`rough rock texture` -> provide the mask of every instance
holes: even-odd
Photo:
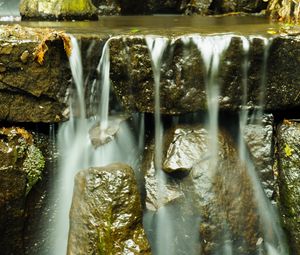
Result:
[[[164,151],[174,147],[171,141],[178,141],[177,144],[186,144],[190,142],[193,149],[191,155],[188,151],[179,153],[180,148],[174,149],[163,158],[163,162],[173,162],[172,169],[182,170],[184,168],[190,171],[189,175],[181,175],[174,171],[166,177],[166,184],[160,184],[156,177],[153,159],[153,145],[148,146],[148,150],[146,154],[142,168],[145,174],[146,208],[150,211],[156,211],[159,215],[159,209],[163,206],[170,207],[170,212],[180,212],[178,218],[173,219],[172,223],[175,235],[174,239],[189,241],[191,232],[198,224],[201,238],[201,254],[215,254],[222,251],[222,247],[227,241],[231,242],[234,254],[252,254],[257,248],[256,244],[261,235],[259,223],[259,216],[256,211],[257,207],[254,201],[253,189],[245,167],[239,161],[237,152],[230,138],[224,133],[219,133],[219,160],[214,159],[209,148],[210,141],[207,130],[200,126],[180,126],[175,129],[168,130],[164,137],[166,142]],[[194,221],[187,229],[185,221]],[[189,247],[184,254],[188,254],[194,248]],[[169,141],[168,136],[175,137]],[[161,195],[158,194],[158,190],[162,190]],[[197,219],[201,219],[200,227]],[[196,141],[201,144],[195,146]],[[185,161],[184,167],[181,161]],[[164,186],[159,188],[159,184]]]
[[[300,42],[299,37],[279,37],[274,39],[270,47],[265,47],[265,40],[259,37],[250,39],[250,49],[248,53],[249,69],[248,67],[247,101],[246,105],[252,108],[258,107],[263,99],[265,99],[265,109],[270,111],[287,109],[299,107],[300,99],[298,88],[300,83],[300,78],[290,70],[296,70],[300,60],[294,56],[300,56]],[[161,85],[160,90],[161,112],[167,114],[177,114],[206,109],[205,74],[202,58],[193,40],[200,40],[200,36],[188,37],[174,37],[165,51],[161,71]],[[112,39],[110,43],[111,57],[111,78],[115,91],[125,108],[136,111],[147,112],[154,112],[154,95],[153,74],[150,61],[148,49],[142,36],[125,36]],[[234,35],[228,48],[221,58],[219,77],[220,94],[219,101],[221,109],[236,110],[241,107],[243,94],[242,81],[242,64],[245,59],[242,38]],[[267,78],[264,84],[262,77]],[[294,61],[289,60],[293,57]],[[262,71],[267,69],[266,73]],[[269,55],[268,59],[264,58]]]
[[[98,15],[102,16],[119,15],[120,15],[121,11],[120,1],[118,0],[92,0],[93,4],[97,7],[98,13]]]
[[[273,168],[274,162],[275,160],[273,128],[274,129],[274,120],[273,115],[267,114],[263,116],[261,123],[253,122],[246,125],[244,131],[244,136],[245,142],[250,154],[250,156],[255,167],[258,175],[260,178],[262,185],[267,196],[270,199],[274,198],[274,192],[276,191],[276,187],[277,183],[275,179]]]
[[[266,3],[262,0],[213,0],[213,4],[215,11],[223,13],[234,12],[251,12],[249,13],[257,12],[261,11],[264,8],[266,8]]]
[[[5,120],[19,122],[57,122],[63,120],[63,110],[67,107],[65,103],[67,91],[69,85],[70,73],[68,69],[68,61],[64,50],[62,41],[58,38],[47,41],[48,50],[45,55],[43,64],[36,63],[34,54],[37,46],[48,34],[54,32],[47,29],[31,29],[18,26],[1,26],[0,31],[0,40],[1,44],[0,49],[0,120]]]
[[[32,135],[24,129],[18,128],[1,128],[0,131],[0,231],[0,244],[1,254],[23,254],[23,232],[25,213],[24,215],[25,203],[25,198],[33,186],[41,177],[41,172],[44,167],[44,159],[39,149],[34,145]]]
[[[75,2],[71,0],[22,0],[19,8],[22,19],[39,20],[53,20],[59,19],[68,20],[77,19],[75,20],[95,19],[97,18],[95,6],[92,4],[91,0],[78,0]]]
[[[113,164],[108,166],[100,168],[92,168],[80,172],[76,177],[75,182],[75,186],[72,205],[70,213],[70,228],[67,254],[103,254],[118,255],[125,254],[150,254],[150,249],[142,225],[142,212],[140,198],[138,192],[133,170],[129,166],[122,164]]]
[[[277,132],[278,146],[278,161],[279,181],[280,203],[280,207],[288,237],[292,250],[292,254],[299,255],[300,253],[300,146],[300,124],[292,121],[284,121],[278,128]]]

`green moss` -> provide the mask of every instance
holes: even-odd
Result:
[[[24,161],[23,166],[23,170],[26,172],[27,176],[27,181],[26,194],[28,194],[31,189],[36,182],[41,179],[42,172],[44,168],[45,164],[45,160],[41,152],[38,148],[33,145],[30,145],[27,150],[27,156]]]
[[[113,234],[112,225],[113,221],[112,214],[111,210],[108,210],[108,213],[104,216],[103,217],[105,218],[104,222],[106,223],[105,225],[98,228],[98,239],[97,248],[98,252],[97,255],[113,255],[113,243],[112,232]]]
[[[61,12],[64,13],[85,13],[93,11],[97,10],[96,9],[93,5],[90,0],[76,0],[78,1],[71,0],[67,0],[63,2],[62,1]]]

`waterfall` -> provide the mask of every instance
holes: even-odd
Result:
[[[163,136],[163,127],[161,122],[160,105],[160,78],[162,62],[163,55],[166,48],[168,42],[166,38],[147,36],[146,41],[150,54],[153,72],[154,83],[155,89],[154,103],[155,107],[155,149],[154,164],[155,166],[157,186],[157,195],[158,205],[161,205],[163,200],[164,194],[164,188],[166,184],[166,178],[165,174],[162,169],[162,158]],[[171,218],[167,208],[163,205],[157,209],[156,233],[156,237],[155,250],[158,255],[163,255],[167,253],[172,254],[174,253],[172,244],[173,234]]]
[[[244,138],[245,129],[247,125],[252,124],[262,125],[264,102],[265,96],[264,96],[266,85],[266,72],[269,49],[272,41],[259,37],[263,43],[264,49],[262,65],[261,69],[260,91],[258,102],[259,102],[257,110],[253,112],[251,118],[249,115],[249,111],[246,104],[247,100],[247,89],[248,60],[249,42],[243,37],[243,47],[245,56],[242,75],[243,73],[243,103],[239,114],[240,118],[239,151],[240,158],[243,164],[245,164],[249,176],[251,181],[257,206],[263,233],[263,239],[258,248],[258,252],[260,255],[263,249],[260,245],[264,245],[265,250],[267,251],[267,255],[288,255],[288,250],[283,231],[281,228],[278,215],[274,207],[268,199],[265,194],[253,163],[247,150]],[[253,40],[253,37],[248,40]]]
[[[203,59],[206,71],[205,76],[205,84],[207,97],[208,119],[208,128],[210,139],[210,163],[211,175],[213,175],[218,161],[218,123],[219,105],[220,85],[218,81],[218,77],[220,65],[220,60],[223,54],[228,47],[231,41],[232,35],[223,35],[221,36],[207,36],[203,37],[199,36],[192,36],[193,41],[197,47]]]
[[[101,57],[96,68],[99,78],[92,81],[91,87],[93,92],[101,91],[99,98],[94,98],[97,93],[92,94],[92,103],[96,100],[100,107],[93,116],[89,116],[86,109],[85,94],[84,71],[82,65],[80,47],[75,38],[71,37],[73,48],[70,58],[70,66],[73,76],[74,90],[71,94],[70,101],[70,117],[67,122],[60,124],[59,129],[57,143],[60,153],[59,158],[59,175],[56,186],[57,207],[56,228],[52,238],[55,242],[52,255],[65,255],[67,251],[67,246],[69,223],[69,211],[72,199],[74,176],[81,170],[93,166],[102,166],[116,162],[123,162],[131,165],[134,169],[138,169],[140,154],[144,150],[145,136],[145,120],[144,114],[133,114],[131,118],[134,125],[129,128],[127,117],[123,115],[111,115],[109,102],[110,90],[110,54],[109,43],[115,38],[110,38],[103,47]],[[145,36],[151,62],[154,82],[154,164],[157,189],[157,210],[154,216],[155,220],[152,248],[155,255],[172,255],[183,254],[176,250],[183,242],[188,242],[183,246],[188,247],[184,254],[195,255],[199,254],[199,225],[199,211],[193,211],[193,216],[198,214],[197,219],[183,219],[186,225],[179,226],[192,236],[180,241],[173,222],[181,212],[174,212],[174,208],[180,209],[178,205],[169,206],[165,203],[165,190],[168,185],[168,178],[172,178],[163,171],[163,140],[164,130],[162,121],[160,96],[161,88],[161,72],[164,67],[164,56],[170,53],[168,49],[172,47],[172,42],[163,37],[155,36]],[[266,198],[244,140],[244,129],[251,121],[262,123],[256,119],[261,119],[263,115],[264,94],[266,78],[266,67],[270,42],[263,38],[264,50],[261,72],[259,103],[258,110],[250,117],[251,112],[247,104],[248,98],[248,85],[249,53],[253,37],[236,36],[242,41],[243,59],[241,65],[241,98],[242,104],[239,114],[239,134],[237,144],[238,155],[240,162],[244,165],[250,180],[262,228],[263,236],[257,240],[257,255],[265,254],[270,255],[288,255],[283,234],[275,211],[271,203]],[[198,77],[203,79],[205,87],[207,106],[206,120],[204,124],[208,133],[209,182],[213,183],[213,179],[218,173],[220,158],[219,102],[221,96],[220,67],[226,52],[230,45],[233,35],[212,35],[208,36],[190,35],[183,38],[183,44],[192,43],[196,48],[203,61],[204,77]],[[221,246],[216,249],[214,254],[235,255],[236,248],[233,244],[232,236],[228,225],[225,221],[222,228]],[[180,122],[180,117],[173,117],[173,127]],[[202,122],[196,113],[193,117],[197,124]],[[188,190],[185,199],[189,199],[190,194]],[[141,179],[137,172],[137,180]],[[177,245],[173,245],[176,238]]]
[[[101,86],[100,90],[102,94],[98,100],[100,102],[100,108],[96,116],[86,117],[86,104],[84,96],[85,95],[83,79],[84,74],[82,65],[80,48],[75,37],[71,36],[72,44],[72,53],[69,60],[72,73],[75,90],[70,97],[70,117],[67,122],[60,124],[57,139],[57,144],[60,152],[58,165],[59,171],[59,175],[56,182],[55,190],[55,194],[57,202],[56,209],[55,229],[52,238],[53,246],[52,255],[64,255],[67,253],[69,222],[69,211],[71,206],[75,174],[79,171],[94,166],[103,166],[115,162],[123,162],[128,164],[137,169],[139,149],[126,120],[125,116],[109,116],[109,72],[110,68],[109,53],[109,39],[104,46],[102,54],[97,69],[100,74],[100,80],[93,81],[95,86]],[[96,129],[100,126],[100,132],[96,133],[99,137],[91,137],[91,130]],[[97,139],[102,143],[97,148],[92,144],[91,139]],[[103,136],[104,135],[109,138],[114,135],[115,139],[109,139],[102,144]],[[138,122],[139,116],[132,116]],[[138,129],[143,127],[141,123]]]

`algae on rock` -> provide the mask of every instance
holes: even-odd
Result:
[[[22,0],[20,4],[20,13],[23,19],[38,19],[36,20],[43,19],[97,19],[96,11],[96,7],[92,4],[91,0],[79,0],[75,1],[71,0]]]

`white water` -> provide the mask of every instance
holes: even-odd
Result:
[[[109,100],[109,52],[108,41],[104,47],[102,57],[99,63],[98,67],[101,74],[101,81],[95,83],[102,85],[102,95],[99,99],[101,102],[98,116],[94,116],[90,118],[86,118],[84,94],[83,75],[80,53],[80,49],[75,38],[71,36],[72,40],[72,54],[69,59],[76,91],[71,98],[70,120],[60,125],[58,135],[58,146],[61,153],[59,163],[59,175],[55,189],[58,202],[57,207],[56,226],[52,238],[54,243],[52,253],[52,255],[65,255],[67,251],[67,246],[69,226],[69,212],[71,205],[74,181],[75,176],[78,171],[93,166],[103,166],[115,162],[124,162],[136,169],[138,162],[138,148],[130,129],[125,121],[123,121],[115,138],[110,142],[96,149],[92,145],[89,136],[89,131],[100,119],[100,123],[105,123],[106,128],[108,124],[109,114],[108,104]]]
[[[271,203],[267,198],[262,187],[254,166],[249,156],[243,136],[246,125],[254,123],[262,124],[264,101],[265,96],[264,96],[266,84],[266,68],[269,49],[271,42],[265,38],[259,38],[262,40],[264,47],[263,64],[262,62],[259,101],[258,111],[254,112],[251,118],[246,104],[247,100],[248,59],[249,41],[244,38],[243,41],[243,45],[245,56],[243,67],[243,88],[244,92],[243,99],[243,105],[240,112],[240,123],[239,146],[239,155],[242,162],[245,165],[252,184],[260,218],[260,223],[263,229],[263,243],[259,246],[257,251],[260,255],[262,251],[262,246],[263,244],[268,255],[287,255],[288,251],[283,231],[281,227],[277,213]],[[251,42],[254,38],[250,38]],[[248,121],[250,118],[250,123]]]
[[[220,36],[192,36],[191,38],[197,47],[203,59],[206,70],[205,77],[205,83],[207,99],[208,115],[208,125],[207,129],[209,132],[210,141],[209,139],[210,162],[210,166],[211,176],[213,176],[217,165],[218,159],[218,121],[219,109],[220,85],[218,81],[218,77],[221,58],[223,54],[228,48],[231,41],[232,35],[222,35]]]
[[[158,205],[160,205],[164,199],[164,188],[166,184],[166,178],[165,174],[162,169],[162,157],[163,135],[163,127],[161,122],[160,105],[160,82],[161,72],[162,58],[165,50],[168,44],[168,40],[166,38],[158,37],[147,36],[146,41],[150,55],[152,64],[155,92],[154,102],[155,108],[155,150],[154,163],[156,172],[157,188],[157,195]],[[155,236],[155,250],[157,255],[174,254],[174,247],[172,244],[172,240],[174,240],[174,235],[173,231],[172,226],[171,216],[168,209],[164,206],[161,206],[157,211],[156,215],[157,219],[155,229],[156,227]]]
[[[104,132],[109,124],[109,96],[110,86],[109,73],[110,69],[109,56],[109,43],[104,46],[101,59],[98,66],[98,70],[102,81],[94,81],[94,86],[100,84],[102,93],[99,99],[101,105],[98,114],[89,119],[86,117],[84,96],[83,73],[81,63],[80,51],[75,38],[72,38],[73,49],[70,61],[76,92],[71,99],[70,120],[59,127],[58,143],[61,159],[59,163],[60,175],[56,189],[59,202],[57,206],[58,213],[56,228],[54,235],[55,243],[52,255],[65,255],[67,248],[69,221],[69,210],[71,205],[74,177],[79,170],[94,166],[101,166],[118,161],[127,163],[135,168],[138,163],[138,155],[144,146],[144,119],[136,117],[139,133],[136,143],[125,121],[115,139],[95,150],[91,144],[88,133],[98,120]],[[208,111],[208,127],[210,138],[210,166],[213,173],[218,160],[218,135],[219,89],[218,76],[220,61],[222,56],[228,47],[232,36],[226,35],[224,36],[214,36],[206,37],[194,36],[190,38],[197,46],[203,58],[206,69],[206,84]],[[264,245],[269,255],[288,255],[277,217],[271,205],[265,196],[246,149],[245,144],[240,134],[239,146],[240,158],[246,162],[255,193],[262,222],[265,227],[264,236]],[[158,205],[163,199],[163,188],[166,183],[166,177],[162,169],[162,158],[163,130],[160,113],[160,77],[163,55],[169,43],[165,38],[157,37],[147,37],[146,39],[152,61],[155,91],[155,164],[158,189]],[[157,213],[157,218],[154,249],[156,255],[172,255],[177,254],[173,244],[176,234],[173,229],[172,214],[169,208],[162,206]],[[245,54],[245,59],[242,67],[243,75],[242,84],[244,93],[243,98],[243,105],[240,115],[240,126],[241,134],[248,119],[248,111],[246,106],[247,98],[247,88],[249,40],[241,37]],[[225,238],[222,255],[234,255],[229,234]],[[195,225],[195,236],[198,230],[199,224]],[[263,77],[261,84],[263,85],[266,77]],[[198,254],[191,250],[189,254]],[[267,58],[267,52],[264,57]],[[262,94],[260,98],[264,98]]]

